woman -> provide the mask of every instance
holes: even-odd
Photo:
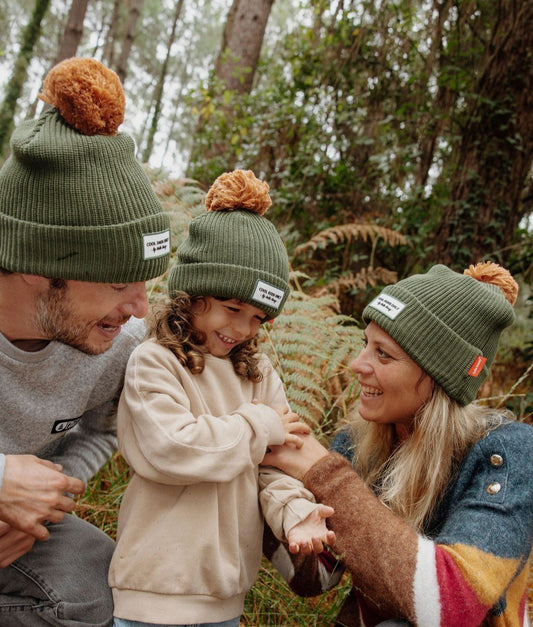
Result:
[[[365,309],[365,347],[351,366],[360,381],[359,419],[336,436],[330,453],[311,436],[302,436],[305,445],[298,450],[283,446],[274,447],[263,461],[301,479],[319,501],[334,508],[335,514],[327,522],[336,535],[334,550],[352,576],[353,588],[339,616],[338,625],[375,625],[396,620],[422,626],[527,625],[527,581],[533,529],[533,480],[530,473],[533,456],[533,428],[500,412],[472,402],[495,357],[501,330],[513,323],[517,286],[508,271],[493,263],[473,265],[462,275],[440,265],[387,287]],[[287,576],[299,594],[317,594],[313,577],[319,570],[303,572],[300,557],[300,571]]]

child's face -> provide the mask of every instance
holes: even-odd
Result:
[[[259,329],[260,324],[267,319],[266,314],[260,309],[252,305],[233,299],[221,301],[213,297],[206,297],[193,306],[193,327],[198,331],[204,334],[206,339],[204,345],[208,352],[213,355],[219,357],[227,356],[233,348],[255,337]]]

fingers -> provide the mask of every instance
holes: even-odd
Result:
[[[61,471],[61,465],[29,455],[8,455],[6,459],[6,465],[0,498],[0,518],[15,529],[28,534],[41,541],[48,539],[49,533],[44,524],[47,521],[56,523],[63,520],[65,513],[73,511],[76,505],[70,495],[83,494],[86,484],[77,478],[66,475]]]
[[[333,546],[336,542],[336,535],[334,531],[330,530],[329,529],[326,535],[326,544]]]
[[[285,444],[293,447],[297,449],[299,449],[303,446],[303,442],[301,438],[296,435],[292,434],[287,434],[286,433]]]
[[[288,423],[284,425],[285,431],[288,433],[297,433],[303,435],[307,435],[311,433],[311,429],[310,426],[302,422],[299,421],[295,422]]]
[[[63,491],[69,493],[79,495],[83,494],[85,490],[85,483],[77,478],[66,475],[61,475],[66,479],[67,483]]]
[[[317,555],[323,552],[325,548],[323,541],[319,538],[314,537],[309,540],[305,541],[299,542],[294,541],[289,543],[289,552],[292,554],[300,554],[304,556],[308,556],[312,554],[316,554]]]
[[[327,518],[333,515],[335,510],[331,507],[323,504],[319,504],[316,510],[316,511],[320,517],[321,518]]]
[[[35,542],[35,538],[25,533],[12,528],[7,525],[7,529],[3,525],[0,537],[0,568],[5,568],[30,550]]]

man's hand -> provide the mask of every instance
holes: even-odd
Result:
[[[60,522],[64,517],[65,513],[70,512],[75,508],[75,501],[64,493],[83,494],[86,485],[80,480],[62,473],[62,467],[47,460],[43,460],[31,455],[6,455],[6,461],[3,481],[0,493],[0,520],[6,522],[13,528],[30,535],[39,540],[49,539],[49,533],[43,523],[47,521],[54,523]]]
[[[8,566],[23,555],[30,551],[36,541],[34,537],[22,531],[13,528],[7,523],[0,521],[0,568],[4,568]]]
[[[327,528],[324,520],[334,513],[334,508],[321,504],[301,522],[290,529],[288,535],[289,549],[290,553],[296,554],[301,553],[302,555],[319,554],[324,551],[324,545],[333,545],[336,539],[335,533]]]

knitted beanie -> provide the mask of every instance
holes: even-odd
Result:
[[[144,171],[134,156],[134,141],[129,135],[116,132],[124,117],[125,98],[118,76],[99,62],[92,59],[73,58],[56,65],[46,77],[40,97],[53,107],[42,113],[38,119],[22,123],[13,133],[11,139],[11,155],[0,171],[0,268],[53,278],[112,283],[140,282],[164,274],[170,255],[169,219],[158,200]]]
[[[516,300],[518,286],[508,271],[498,265],[487,262],[472,266],[461,275],[442,265],[436,265],[425,274],[414,275],[384,289],[363,311],[363,318],[367,321],[373,321],[386,332],[409,354],[412,359],[442,387],[449,396],[463,406],[473,401],[481,384],[486,378],[496,353],[501,331],[513,323],[515,318],[512,306]]]
[[[235,299],[256,306],[272,318],[280,314],[289,292],[289,265],[285,247],[273,224],[263,215],[271,204],[268,184],[257,179],[251,171],[236,170],[219,176],[208,192],[205,201],[207,212],[191,221],[189,235],[177,251],[177,263],[171,270],[168,281],[168,291],[171,298],[180,290],[190,295]]]

